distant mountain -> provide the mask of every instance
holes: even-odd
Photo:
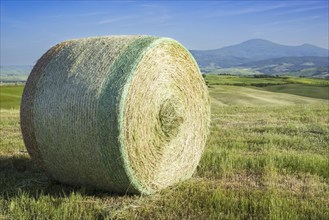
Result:
[[[32,65],[15,65],[5,66],[1,65],[0,68],[0,82],[22,82],[26,81],[33,67]]]
[[[32,65],[1,65],[0,68],[0,76],[17,75],[29,75],[33,67]]]
[[[239,44],[218,49],[212,50],[191,50],[191,52],[196,59],[198,63],[201,67],[220,67],[225,68],[238,66],[242,64],[247,63],[254,61],[276,58],[285,57],[299,57],[310,56],[329,57],[329,50],[325,49],[312,45],[308,44],[304,44],[299,46],[287,46],[274,43],[266,40],[258,39],[252,39]]]

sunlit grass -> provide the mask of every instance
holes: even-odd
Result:
[[[21,101],[21,97],[23,92],[24,86],[22,85],[17,86],[13,85],[5,86],[6,85],[1,85],[0,88],[0,109],[12,109],[19,108]]]
[[[0,219],[133,219],[137,218],[146,219],[329,219],[329,105],[325,100],[289,95],[261,91],[256,89],[232,86],[211,86],[210,91],[212,99],[212,114],[211,131],[204,154],[193,178],[150,196],[128,195],[118,195],[93,189],[86,186],[70,186],[49,180],[30,159],[24,147],[19,126],[19,109],[11,110],[1,109],[0,134]],[[252,95],[242,103],[244,93]]]

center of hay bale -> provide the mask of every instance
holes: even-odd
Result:
[[[209,101],[207,91],[196,63],[187,50],[175,41],[169,40],[162,40],[150,46],[139,61],[129,85],[124,103],[123,122],[121,130],[123,131],[123,151],[128,162],[126,168],[132,178],[130,185],[135,187],[144,192],[152,193],[183,180],[190,178],[195,170],[200,159],[206,138],[209,114]]]
[[[167,100],[160,106],[159,116],[160,126],[163,133],[166,139],[166,140],[170,140],[178,134],[180,126],[183,122],[184,121],[183,117],[181,113],[173,101]]]

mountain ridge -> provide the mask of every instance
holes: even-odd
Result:
[[[241,45],[252,44],[270,44],[280,46],[296,48],[297,47],[309,47],[317,48],[323,50],[329,51],[329,49],[323,48],[309,43],[305,43],[298,45],[286,45],[277,43],[267,40],[259,38],[254,38],[256,39],[250,39],[237,44],[230,45],[221,47],[220,48],[210,49],[202,50],[204,49],[199,50],[195,49],[191,49],[190,51],[216,51],[221,50],[227,48],[233,47]]]
[[[299,57],[310,56],[329,57],[329,50],[309,44],[304,44],[296,46],[290,46],[278,44],[267,40],[261,39],[251,39],[235,45],[223,47],[218,49],[206,50],[190,50],[190,51],[196,59],[200,67],[220,67],[225,68],[238,66],[244,63],[274,58],[287,57],[293,57],[291,56]]]

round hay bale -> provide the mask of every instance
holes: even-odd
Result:
[[[109,36],[71,40],[60,43],[53,47],[38,60],[29,77],[24,90],[21,108],[21,127],[25,144],[33,160],[52,178],[65,183],[90,185],[113,192],[150,194],[175,183],[191,177],[196,168],[205,145],[210,119],[210,109],[208,93],[197,65],[193,57],[183,46],[173,39],[148,36]]]

